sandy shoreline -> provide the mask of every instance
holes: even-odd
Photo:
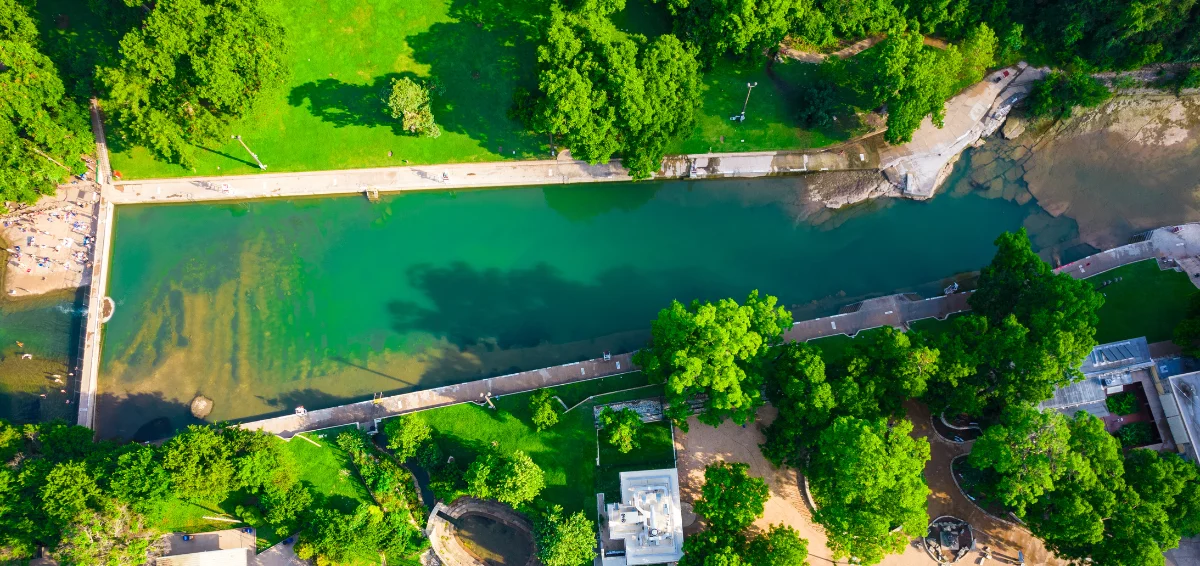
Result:
[[[74,289],[88,284],[95,234],[95,221],[98,208],[99,187],[92,182],[75,179],[71,183],[60,186],[55,195],[44,197],[35,205],[16,210],[0,219],[0,244],[4,249],[3,291],[6,297],[13,298],[42,295],[55,291]]]

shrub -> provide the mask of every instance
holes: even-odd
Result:
[[[1124,426],[1114,434],[1120,441],[1122,446],[1128,448],[1142,446],[1149,444],[1153,441],[1153,435],[1150,422],[1134,422]]]
[[[610,407],[606,407],[602,412],[599,418],[601,426],[605,430],[607,441],[624,454],[639,446],[636,436],[644,424],[637,412],[629,408],[625,408],[620,411],[615,411]]]
[[[532,421],[535,427],[539,432],[549,428],[558,423],[559,419],[558,413],[554,406],[556,402],[553,398],[553,390],[549,389],[540,389],[531,396],[530,405],[530,409],[532,416]]]
[[[416,455],[423,444],[430,440],[432,429],[419,417],[412,414],[406,414],[384,422],[383,431],[387,441],[387,448],[393,451],[395,455],[399,460],[403,461]]]
[[[1057,119],[1070,118],[1075,107],[1095,107],[1112,96],[1108,88],[1091,76],[1081,72],[1064,73],[1052,72],[1034,86],[1030,96],[1030,113],[1036,117],[1049,117]]]
[[[1127,415],[1135,413],[1138,408],[1137,398],[1132,392],[1125,392],[1110,396],[1106,400],[1106,407],[1112,413],[1118,415]]]
[[[408,77],[400,79],[394,79],[388,104],[392,117],[400,120],[402,129],[412,134],[435,138],[440,136],[440,130],[435,122],[431,107],[430,96],[431,89],[429,84],[419,84]]]

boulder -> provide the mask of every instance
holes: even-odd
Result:
[[[1022,119],[1018,117],[1010,115],[1006,120],[1002,130],[1004,138],[1011,140],[1020,136],[1025,130],[1026,126],[1026,122]]]
[[[193,416],[199,419],[204,419],[211,413],[214,404],[212,400],[202,395],[198,394],[192,401],[190,405],[190,409]]]

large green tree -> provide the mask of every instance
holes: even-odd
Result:
[[[6,202],[32,204],[42,195],[53,194],[58,184],[69,175],[82,173],[87,169],[80,157],[91,152],[93,147],[85,110],[67,95],[62,81],[53,63],[41,50],[42,44],[28,3],[15,0],[0,0],[0,213],[7,212]]]
[[[805,473],[818,509],[814,519],[824,526],[828,536],[828,544],[837,558],[854,556],[864,564],[876,564],[889,554],[902,552],[910,537],[923,536],[929,520],[926,509],[929,490],[922,475],[926,462],[931,458],[929,445],[925,438],[912,438],[912,424],[904,419],[890,425],[883,419],[871,421],[845,416],[837,419],[821,433],[810,464]]]
[[[396,457],[402,462],[417,455],[419,449],[431,440],[432,429],[422,418],[414,414],[408,414],[384,421],[383,430],[388,449],[392,450]]]
[[[928,378],[938,367],[938,351],[923,344],[919,338],[915,342],[912,336],[890,327],[884,327],[860,334],[835,369],[835,375],[831,382],[838,409],[843,414],[869,420],[881,417],[903,415],[902,404],[905,400],[919,397],[925,393]]]
[[[891,34],[877,46],[856,58],[857,78],[860,90],[868,94],[876,104],[887,104],[887,128],[885,139],[892,144],[909,142],[927,115],[938,128],[942,127],[945,113],[944,103],[953,93],[954,80],[963,64],[955,49],[944,52],[923,46],[924,37],[917,30]]]
[[[233,462],[233,454],[225,439],[217,430],[207,426],[191,425],[187,429],[164,444],[163,467],[170,475],[173,488],[180,497],[191,499],[219,499],[237,487],[235,477],[237,470]]]
[[[1003,503],[1019,515],[1024,515],[1027,506],[1033,503],[1045,493],[1053,488],[1055,483],[1068,469],[1078,466],[1077,457],[1069,448],[1070,432],[1065,418],[1059,412],[1042,410],[1030,405],[1010,405],[1004,412],[999,423],[988,428],[974,444],[969,457],[971,465],[978,469],[991,468],[1001,477],[994,489]]]
[[[788,465],[802,467],[806,466],[808,452],[820,431],[832,419],[832,412],[836,404],[832,388],[826,377],[826,367],[820,349],[807,343],[789,342],[779,347],[779,354],[771,364],[767,390],[772,404],[778,411],[777,418],[765,430],[766,442],[761,446],[763,454],[777,466]]]
[[[150,10],[144,21],[121,38],[119,63],[98,69],[97,77],[104,90],[104,108],[116,125],[113,137],[129,143],[145,146],[162,158],[188,165],[193,161],[194,145],[228,139],[227,124],[249,112],[264,90],[281,85],[286,72],[284,64],[286,49],[284,29],[265,0],[161,0],[145,5]],[[129,6],[142,5],[141,0],[125,0]]]
[[[763,402],[761,392],[764,382],[763,364],[769,347],[779,343],[792,322],[791,314],[777,303],[777,298],[769,295],[761,297],[754,290],[742,306],[732,299],[722,299],[715,304],[696,300],[688,307],[677,301],[659,313],[651,328],[651,346],[634,354],[634,360],[651,379],[666,383],[667,413],[676,425],[686,430],[688,417],[692,412],[688,400],[700,395],[707,395],[699,420],[715,427],[727,418],[739,423],[749,422]]]
[[[810,12],[811,3],[803,0],[665,0],[665,4],[676,18],[676,27],[680,36],[701,47],[704,60],[711,65],[718,57],[729,53],[747,57],[760,56],[763,51],[775,48],[789,31]]]
[[[505,457],[491,450],[480,455],[469,467],[465,475],[469,493],[474,497],[493,499],[509,505],[515,508],[534,500],[545,486],[544,473],[530,457],[522,451],[518,450]]]
[[[792,528],[782,525],[773,525],[766,531],[751,535],[747,528],[763,515],[766,502],[770,496],[768,487],[762,479],[748,475],[748,464],[721,462],[708,465],[705,470],[705,482],[701,489],[701,497],[695,501],[695,511],[705,518],[705,529],[686,538],[684,542],[684,556],[678,563],[682,566],[707,566],[752,564],[756,566],[807,566],[807,542]]]
[[[567,13],[555,8],[544,41],[538,49],[538,98],[530,118],[530,127],[549,133],[571,150],[574,156],[592,163],[605,162],[618,153],[633,178],[647,178],[659,169],[668,144],[679,134],[690,131],[694,110],[699,106],[700,80],[694,50],[669,33],[649,40],[642,36],[619,32],[608,19],[592,14]]]
[[[1025,230],[1003,234],[995,241],[998,249],[992,261],[981,273],[978,288],[970,299],[972,313],[956,318],[952,331],[942,335],[937,344],[940,354],[939,371],[932,378],[927,399],[936,407],[978,415],[997,415],[1006,405],[1039,402],[1050,397],[1055,387],[1066,385],[1081,377],[1079,365],[1095,345],[1095,327],[1103,298],[1088,282],[1074,279],[1067,273],[1057,274],[1034,253]]]
[[[555,506],[539,517],[535,524],[535,533],[539,559],[544,566],[580,566],[591,563],[595,560],[596,532],[594,523],[579,511],[564,518],[561,506]]]

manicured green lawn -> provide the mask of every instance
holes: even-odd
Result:
[[[251,116],[231,126],[229,135],[239,134],[269,167],[269,172],[334,169],[428,163],[488,161],[549,156],[541,149],[545,140],[533,137],[507,115],[517,84],[532,85],[538,17],[548,13],[548,3],[532,0],[437,0],[414,2],[403,0],[373,0],[369,2],[297,0],[277,4],[291,47],[288,64],[292,75],[285,86],[268,92]],[[155,160],[144,148],[120,148],[111,155],[114,168],[128,178],[256,173],[258,169],[244,149],[233,140],[200,151],[195,171]],[[436,78],[445,88],[434,99],[434,112],[443,134],[435,139],[399,135],[395,120],[387,114],[385,99],[393,77]]]
[[[649,383],[648,378],[639,371],[604,378],[577,382],[553,388],[557,396],[569,407],[573,407],[591,396],[645,386]]]
[[[769,66],[763,58],[747,63],[732,59],[723,59],[703,75],[704,90],[702,106],[696,114],[696,123],[690,136],[670,147],[668,153],[700,153],[813,148],[835,144],[861,132],[852,112],[838,114],[838,124],[845,125],[816,131],[800,129],[799,118],[798,86],[815,79],[817,66],[788,59]],[[730,117],[740,113],[746,103],[746,120],[731,122]],[[747,83],[757,83],[747,102]]]
[[[241,135],[272,172],[338,169],[438,163],[548,158],[548,138],[531,134],[507,115],[517,88],[535,87],[536,43],[550,4],[536,0],[373,0],[368,2],[296,0],[276,5],[290,43],[288,84],[269,90],[250,115],[230,126],[228,135]],[[839,126],[822,132],[798,129],[796,86],[812,79],[816,66],[788,60],[769,67],[761,57],[750,64],[723,59],[705,74],[703,102],[692,134],[668,149],[673,152],[740,151],[819,147],[842,141],[854,133]],[[112,164],[127,179],[258,173],[259,169],[245,149],[232,139],[199,149],[194,170],[159,161],[142,147],[122,147],[116,131],[109,134]],[[434,97],[434,112],[443,134],[435,139],[402,135],[384,104],[392,79],[405,76],[439,81],[444,89]],[[619,29],[653,36],[670,30],[670,19],[663,6],[644,0],[631,0],[624,11],[613,16]],[[741,111],[748,82],[757,82],[743,123],[728,120]],[[81,4],[72,9],[72,21],[87,21],[90,16]],[[846,113],[838,122],[854,130],[853,114]]]
[[[372,503],[371,497],[357,475],[347,455],[333,443],[340,428],[305,434],[321,446],[315,445],[300,438],[295,438],[285,444],[297,467],[297,479],[308,487],[313,499],[313,508],[327,506],[351,512],[361,503]],[[239,504],[245,504],[248,495],[238,492],[219,503],[190,502],[174,498],[166,499],[147,514],[152,524],[161,531],[195,533],[245,526],[245,524],[206,520],[204,516],[237,518],[236,509]],[[282,539],[270,526],[257,529],[258,544],[260,551],[277,543]]]
[[[435,437],[443,449],[464,468],[494,442],[502,453],[523,450],[543,469],[546,483],[541,499],[549,503],[560,504],[569,512],[580,510],[590,513],[595,507],[598,474],[607,477],[614,470],[634,469],[620,466],[660,466],[667,460],[673,461],[673,446],[670,442],[670,427],[664,424],[647,427],[643,435],[643,448],[621,458],[603,456],[604,452],[598,445],[592,409],[597,400],[589,401],[560,416],[559,424],[540,433],[532,426],[528,406],[530,393],[502,397],[495,401],[496,410],[471,404],[463,404],[420,412],[419,416],[435,430]],[[629,389],[630,374],[572,385],[592,384],[588,395]],[[599,397],[601,403],[662,395],[661,387],[640,387],[635,391]],[[597,456],[601,457],[603,475],[597,467]]]
[[[623,454],[607,442],[600,440],[600,465],[595,479],[597,492],[605,492],[606,501],[611,502],[620,501],[619,473],[627,471],[676,468],[674,445],[670,423],[664,422],[646,424],[638,434],[638,447],[627,454]],[[613,402],[605,398],[604,402]]]
[[[1159,270],[1155,259],[1141,261],[1088,278],[1105,297],[1105,303],[1099,312],[1100,321],[1097,326],[1096,341],[1104,343],[1144,336],[1151,342],[1171,340],[1175,326],[1183,319],[1187,298],[1198,290],[1185,273]]]

